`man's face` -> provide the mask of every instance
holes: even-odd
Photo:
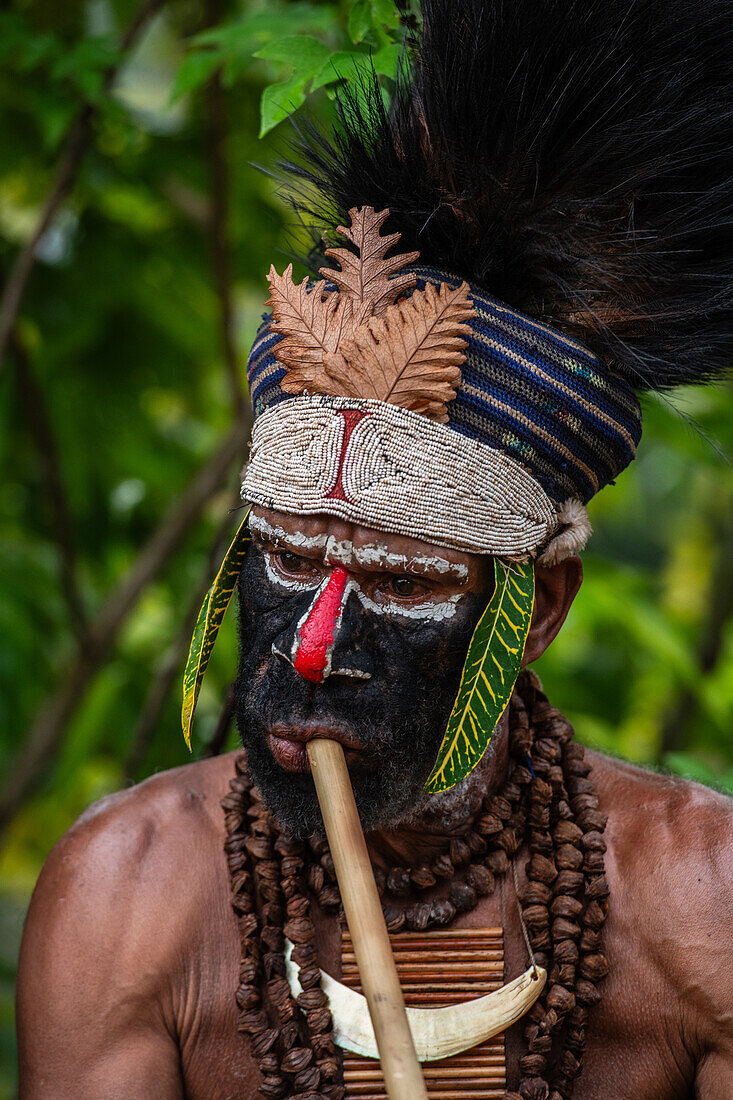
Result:
[[[302,835],[323,828],[304,743],[316,736],[332,737],[344,745],[361,820],[366,830],[398,823],[417,805],[438,751],[455,697],[471,635],[491,593],[491,560],[438,547],[413,539],[379,533],[324,516],[301,517],[255,508],[251,520],[253,540],[239,582],[240,624],[240,660],[235,704],[238,723],[252,775],[270,809],[286,828]],[[328,645],[307,653],[307,639],[325,624]]]

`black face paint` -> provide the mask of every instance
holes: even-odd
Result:
[[[333,666],[370,672],[368,681],[333,675],[316,685],[301,678],[287,661],[272,652],[289,653],[295,629],[313,600],[313,590],[294,594],[268,578],[261,549],[251,546],[239,582],[240,658],[235,697],[235,712],[251,775],[271,811],[285,828],[302,836],[323,828],[311,775],[288,772],[276,763],[265,740],[272,727],[316,724],[340,731],[352,746],[359,746],[360,756],[349,766],[357,805],[365,830],[392,825],[405,818],[418,803],[441,742],[455,697],[471,636],[486,603],[486,598],[468,594],[457,604],[455,616],[437,621],[377,614],[365,609],[353,593],[345,606],[333,653]]]

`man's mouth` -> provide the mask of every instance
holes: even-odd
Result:
[[[279,723],[270,728],[266,736],[267,745],[277,764],[286,771],[300,773],[310,772],[310,764],[306,747],[308,741],[318,738],[325,738],[337,741],[344,747],[347,764],[352,765],[363,758],[363,747],[346,731],[335,727],[320,725],[288,725]]]

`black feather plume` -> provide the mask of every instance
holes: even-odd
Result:
[[[732,278],[730,258],[732,4],[726,0],[422,0],[423,30],[418,52],[401,77],[390,110],[386,110],[376,86],[341,100],[341,127],[330,139],[309,128],[288,171],[309,186],[294,201],[303,214],[334,226],[353,205],[389,206],[392,216],[385,229],[402,233],[401,249],[420,249],[422,262],[458,273],[513,307],[575,335],[638,388],[658,388],[714,377],[730,367]]]

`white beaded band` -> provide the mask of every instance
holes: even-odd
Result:
[[[257,419],[253,433],[251,457],[243,477],[241,497],[250,503],[296,514],[327,513],[372,529],[404,535],[459,550],[515,558],[523,557],[547,543],[559,524],[556,508],[540,484],[513,459],[426,417],[382,401],[313,395],[295,397],[268,410]]]

